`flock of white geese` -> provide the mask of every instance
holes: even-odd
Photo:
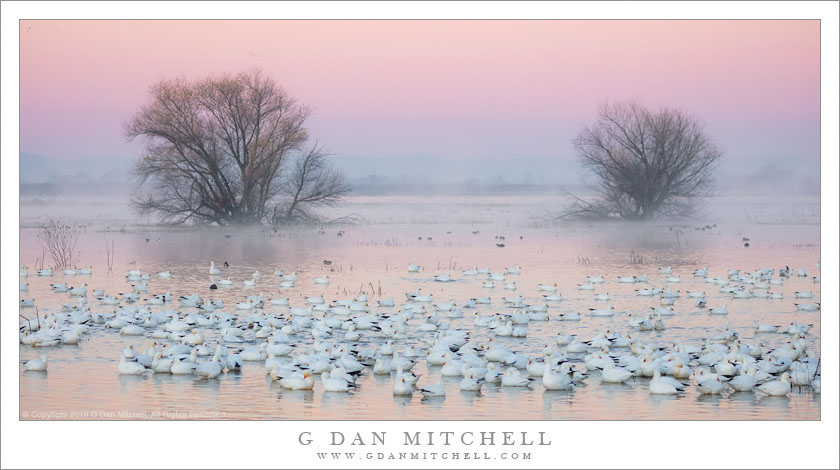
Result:
[[[50,284],[54,294],[70,297],[58,311],[34,313],[35,299],[21,299],[20,343],[36,348],[78,344],[94,329],[147,339],[149,347],[136,349],[131,345],[120,351],[115,373],[127,375],[154,374],[192,375],[209,380],[240,369],[245,361],[262,364],[267,375],[286,389],[309,390],[321,386],[325,392],[354,393],[360,389],[356,384],[362,373],[393,377],[393,395],[443,399],[447,391],[440,381],[411,372],[424,361],[431,375],[460,379],[460,390],[480,392],[488,383],[504,387],[542,387],[546,390],[571,390],[587,382],[626,383],[645,376],[650,394],[678,395],[693,386],[700,395],[745,392],[786,397],[798,385],[820,393],[820,362],[818,353],[808,348],[806,339],[812,325],[793,322],[787,325],[754,323],[755,333],[787,336],[783,345],[772,349],[742,342],[738,332],[728,327],[696,344],[679,342],[663,345],[639,340],[638,332],[665,329],[667,319],[676,314],[673,305],[683,294],[672,288],[682,281],[669,267],[662,267],[655,287],[647,275],[623,276],[610,283],[603,276],[590,276],[573,288],[591,292],[595,301],[610,301],[606,286],[613,282],[639,284],[636,295],[650,297],[654,304],[647,312],[630,313],[626,331],[608,329],[585,339],[564,329],[538,354],[528,356],[505,347],[494,337],[511,337],[527,342],[529,323],[560,321],[568,328],[585,316],[607,317],[619,314],[613,307],[590,308],[588,312],[553,313],[563,300],[557,284],[539,284],[542,299],[534,300],[513,294],[495,305],[497,312],[485,316],[475,310],[471,328],[453,328],[450,323],[472,309],[492,306],[490,297],[478,296],[459,302],[438,302],[420,289],[406,293],[404,302],[385,297],[374,303],[364,294],[354,298],[329,301],[320,295],[306,297],[294,305],[289,297],[266,298],[262,295],[248,295],[233,306],[238,313],[225,312],[226,306],[221,300],[205,300],[198,294],[149,293],[153,278],[171,279],[170,271],[149,274],[134,268],[125,277],[132,290],[116,295],[89,289],[86,282],[71,288],[67,281]],[[788,267],[744,272],[734,269],[717,278],[703,268],[691,274],[735,299],[784,299],[770,290],[792,277],[808,277],[804,268],[794,271]],[[498,285],[514,293],[519,267],[496,271],[475,268],[462,271],[462,278],[491,289]],[[708,306],[705,292],[685,292],[691,303],[712,315],[729,315],[726,304]],[[276,269],[270,279],[280,288],[294,288],[299,281],[297,274]],[[258,270],[242,282],[226,278],[212,283],[211,290],[223,285],[255,286],[262,278]],[[810,291],[796,292],[796,310],[819,311]],[[45,355],[23,362],[24,372],[47,371],[49,358]],[[66,280],[92,274],[92,268],[62,270]],[[21,291],[28,290],[29,271],[24,267],[20,269]],[[31,276],[52,280],[53,270],[44,268]],[[215,277],[225,273],[211,261],[208,274]],[[453,282],[450,274],[435,275],[434,282]],[[329,276],[310,279],[313,284],[330,284]],[[422,267],[410,262],[408,273],[419,273]],[[479,330],[491,339],[480,341],[474,338]]]

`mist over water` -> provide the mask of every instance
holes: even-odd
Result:
[[[559,157],[475,158],[450,159],[424,155],[405,157],[366,157],[336,154],[331,160],[334,166],[345,174],[356,195],[475,195],[513,194],[520,195],[563,195],[565,190],[579,196],[593,195],[593,178],[572,159]],[[131,157],[85,158],[68,163],[63,160],[24,152],[20,156],[21,196],[32,197],[43,195],[72,197],[82,195],[89,199],[93,196],[105,194],[122,199],[131,194],[135,183],[129,173],[135,160]],[[739,198],[746,195],[776,197],[818,196],[820,191],[819,159],[755,157],[751,158],[724,158],[716,178],[717,191],[720,195]]]

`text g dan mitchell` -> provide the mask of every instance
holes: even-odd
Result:
[[[437,432],[403,432],[399,434],[398,441],[390,442],[388,432],[345,433],[336,431],[329,432],[319,438],[307,431],[298,434],[298,442],[302,445],[322,444],[326,443],[333,446],[349,445],[354,446],[381,446],[397,444],[405,446],[442,446],[454,445],[477,446],[551,446],[551,439],[543,432],[498,432],[494,431],[486,432],[453,432],[449,431]]]

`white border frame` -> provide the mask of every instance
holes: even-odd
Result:
[[[394,436],[410,430],[458,431],[509,430],[548,431],[554,444],[550,450],[535,449],[531,461],[455,461],[443,460],[342,462],[343,467],[470,467],[492,468],[502,466],[557,467],[758,467],[837,468],[838,416],[838,245],[838,132],[838,2],[449,2],[292,2],[284,3],[250,2],[115,2],[3,2],[2,7],[2,140],[2,258],[2,323],[2,467],[155,467],[159,466],[214,467],[340,467],[335,463],[316,460],[313,448],[297,445],[297,431],[306,430],[322,441],[329,431],[387,431]],[[821,80],[822,278],[830,290],[823,292],[822,341],[823,375],[822,420],[818,422],[473,422],[173,422],[164,424],[152,422],[22,422],[18,420],[19,377],[17,333],[15,283],[19,232],[18,149],[18,20],[22,18],[60,19],[175,18],[281,18],[334,19],[444,18],[485,19],[529,18],[670,19],[821,19]],[[216,439],[242,442],[234,448],[219,449]],[[191,450],[180,452],[165,449],[170,436],[178,436],[174,447]]]

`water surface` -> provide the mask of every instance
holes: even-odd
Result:
[[[709,306],[728,305],[728,316],[710,316],[683,295],[662,332],[634,332],[641,341],[667,345],[678,340],[695,344],[732,326],[745,343],[777,348],[790,339],[786,334],[754,334],[753,321],[785,325],[793,321],[814,324],[807,338],[809,349],[820,352],[820,312],[796,312],[794,291],[813,290],[815,303],[820,301],[820,285],[809,277],[819,274],[820,242],[819,199],[713,201],[704,217],[695,221],[649,223],[585,222],[552,223],[543,218],[556,201],[542,197],[439,197],[357,197],[327,215],[334,217],[353,213],[354,225],[271,230],[253,229],[175,229],[150,225],[132,215],[122,201],[23,199],[21,207],[21,265],[33,266],[42,251],[36,239],[37,225],[49,216],[69,214],[81,228],[79,266],[93,265],[93,276],[28,278],[30,292],[21,292],[20,298],[35,298],[40,311],[54,311],[71,298],[50,292],[49,282],[86,283],[111,295],[130,290],[124,278],[126,270],[140,268],[145,272],[171,271],[172,279],[151,279],[149,293],[192,294],[225,301],[225,311],[242,315],[233,305],[249,294],[290,297],[294,305],[303,305],[305,296],[323,294],[327,300],[350,298],[364,292],[374,301],[388,296],[404,302],[404,293],[421,288],[442,303],[490,295],[493,304],[464,310],[465,318],[441,319],[457,329],[470,330],[473,341],[487,342],[490,330],[473,326],[473,313],[509,312],[501,298],[521,294],[530,302],[541,299],[538,283],[557,283],[565,300],[550,305],[551,321],[530,323],[527,338],[496,338],[513,351],[536,355],[562,331],[587,339],[606,329],[630,331],[627,314],[643,312],[658,304],[657,298],[635,296],[637,285],[617,283],[617,276],[649,274],[651,286],[666,286],[657,268],[670,265],[683,281],[673,289],[707,292]],[[20,345],[21,360],[48,354],[48,373],[21,372],[20,394],[22,418],[171,419],[667,419],[820,419],[820,398],[808,388],[795,389],[789,397],[758,398],[752,393],[728,393],[721,396],[699,396],[693,388],[678,397],[650,396],[645,378],[622,385],[602,384],[596,371],[582,387],[570,392],[547,392],[539,385],[524,390],[487,385],[480,394],[459,391],[457,379],[442,378],[447,394],[446,399],[425,400],[392,396],[392,378],[365,372],[353,394],[324,393],[317,381],[314,391],[285,391],[266,376],[262,363],[247,363],[240,373],[227,373],[212,381],[170,375],[120,376],[116,372],[120,351],[129,344],[144,350],[152,340],[148,331],[145,337],[125,337],[97,326],[80,344],[40,349]],[[784,293],[784,300],[734,300],[690,273],[696,268],[708,267],[714,277],[725,277],[727,269],[779,268],[786,265],[807,268],[809,278],[793,277],[770,291]],[[501,271],[506,267],[522,266],[522,274],[506,276],[518,284],[518,291],[482,288],[482,278],[463,277],[460,270],[475,266]],[[557,322],[557,313],[611,305],[620,313],[608,319],[584,315],[582,322]],[[595,292],[609,292],[613,301],[595,302],[591,291],[575,290],[587,275],[604,275],[607,280]],[[300,280],[294,289],[281,289],[273,268],[297,272]],[[420,361],[413,371],[422,375],[420,385],[441,380],[439,369]],[[413,331],[403,343],[423,346],[432,334]],[[113,242],[116,254],[113,273],[106,268],[105,242]],[[231,263],[221,276],[208,276],[209,261]],[[211,291],[207,287],[222,278],[234,279],[237,286]],[[256,269],[263,275],[256,287],[245,288],[241,284]],[[113,311],[88,295],[90,307],[96,312]],[[450,273],[456,282],[433,283],[434,274]],[[410,260],[424,267],[420,273],[410,274],[406,268]],[[313,339],[300,336],[295,343],[300,353]],[[331,278],[328,286],[315,285],[312,278],[327,275]],[[381,344],[384,340],[365,333],[362,343]],[[283,314],[284,308],[271,306],[266,311]],[[418,315],[409,324],[416,326],[424,320]],[[20,311],[31,318],[31,308]],[[218,337],[204,333],[209,342]],[[252,331],[245,338],[255,341]]]

